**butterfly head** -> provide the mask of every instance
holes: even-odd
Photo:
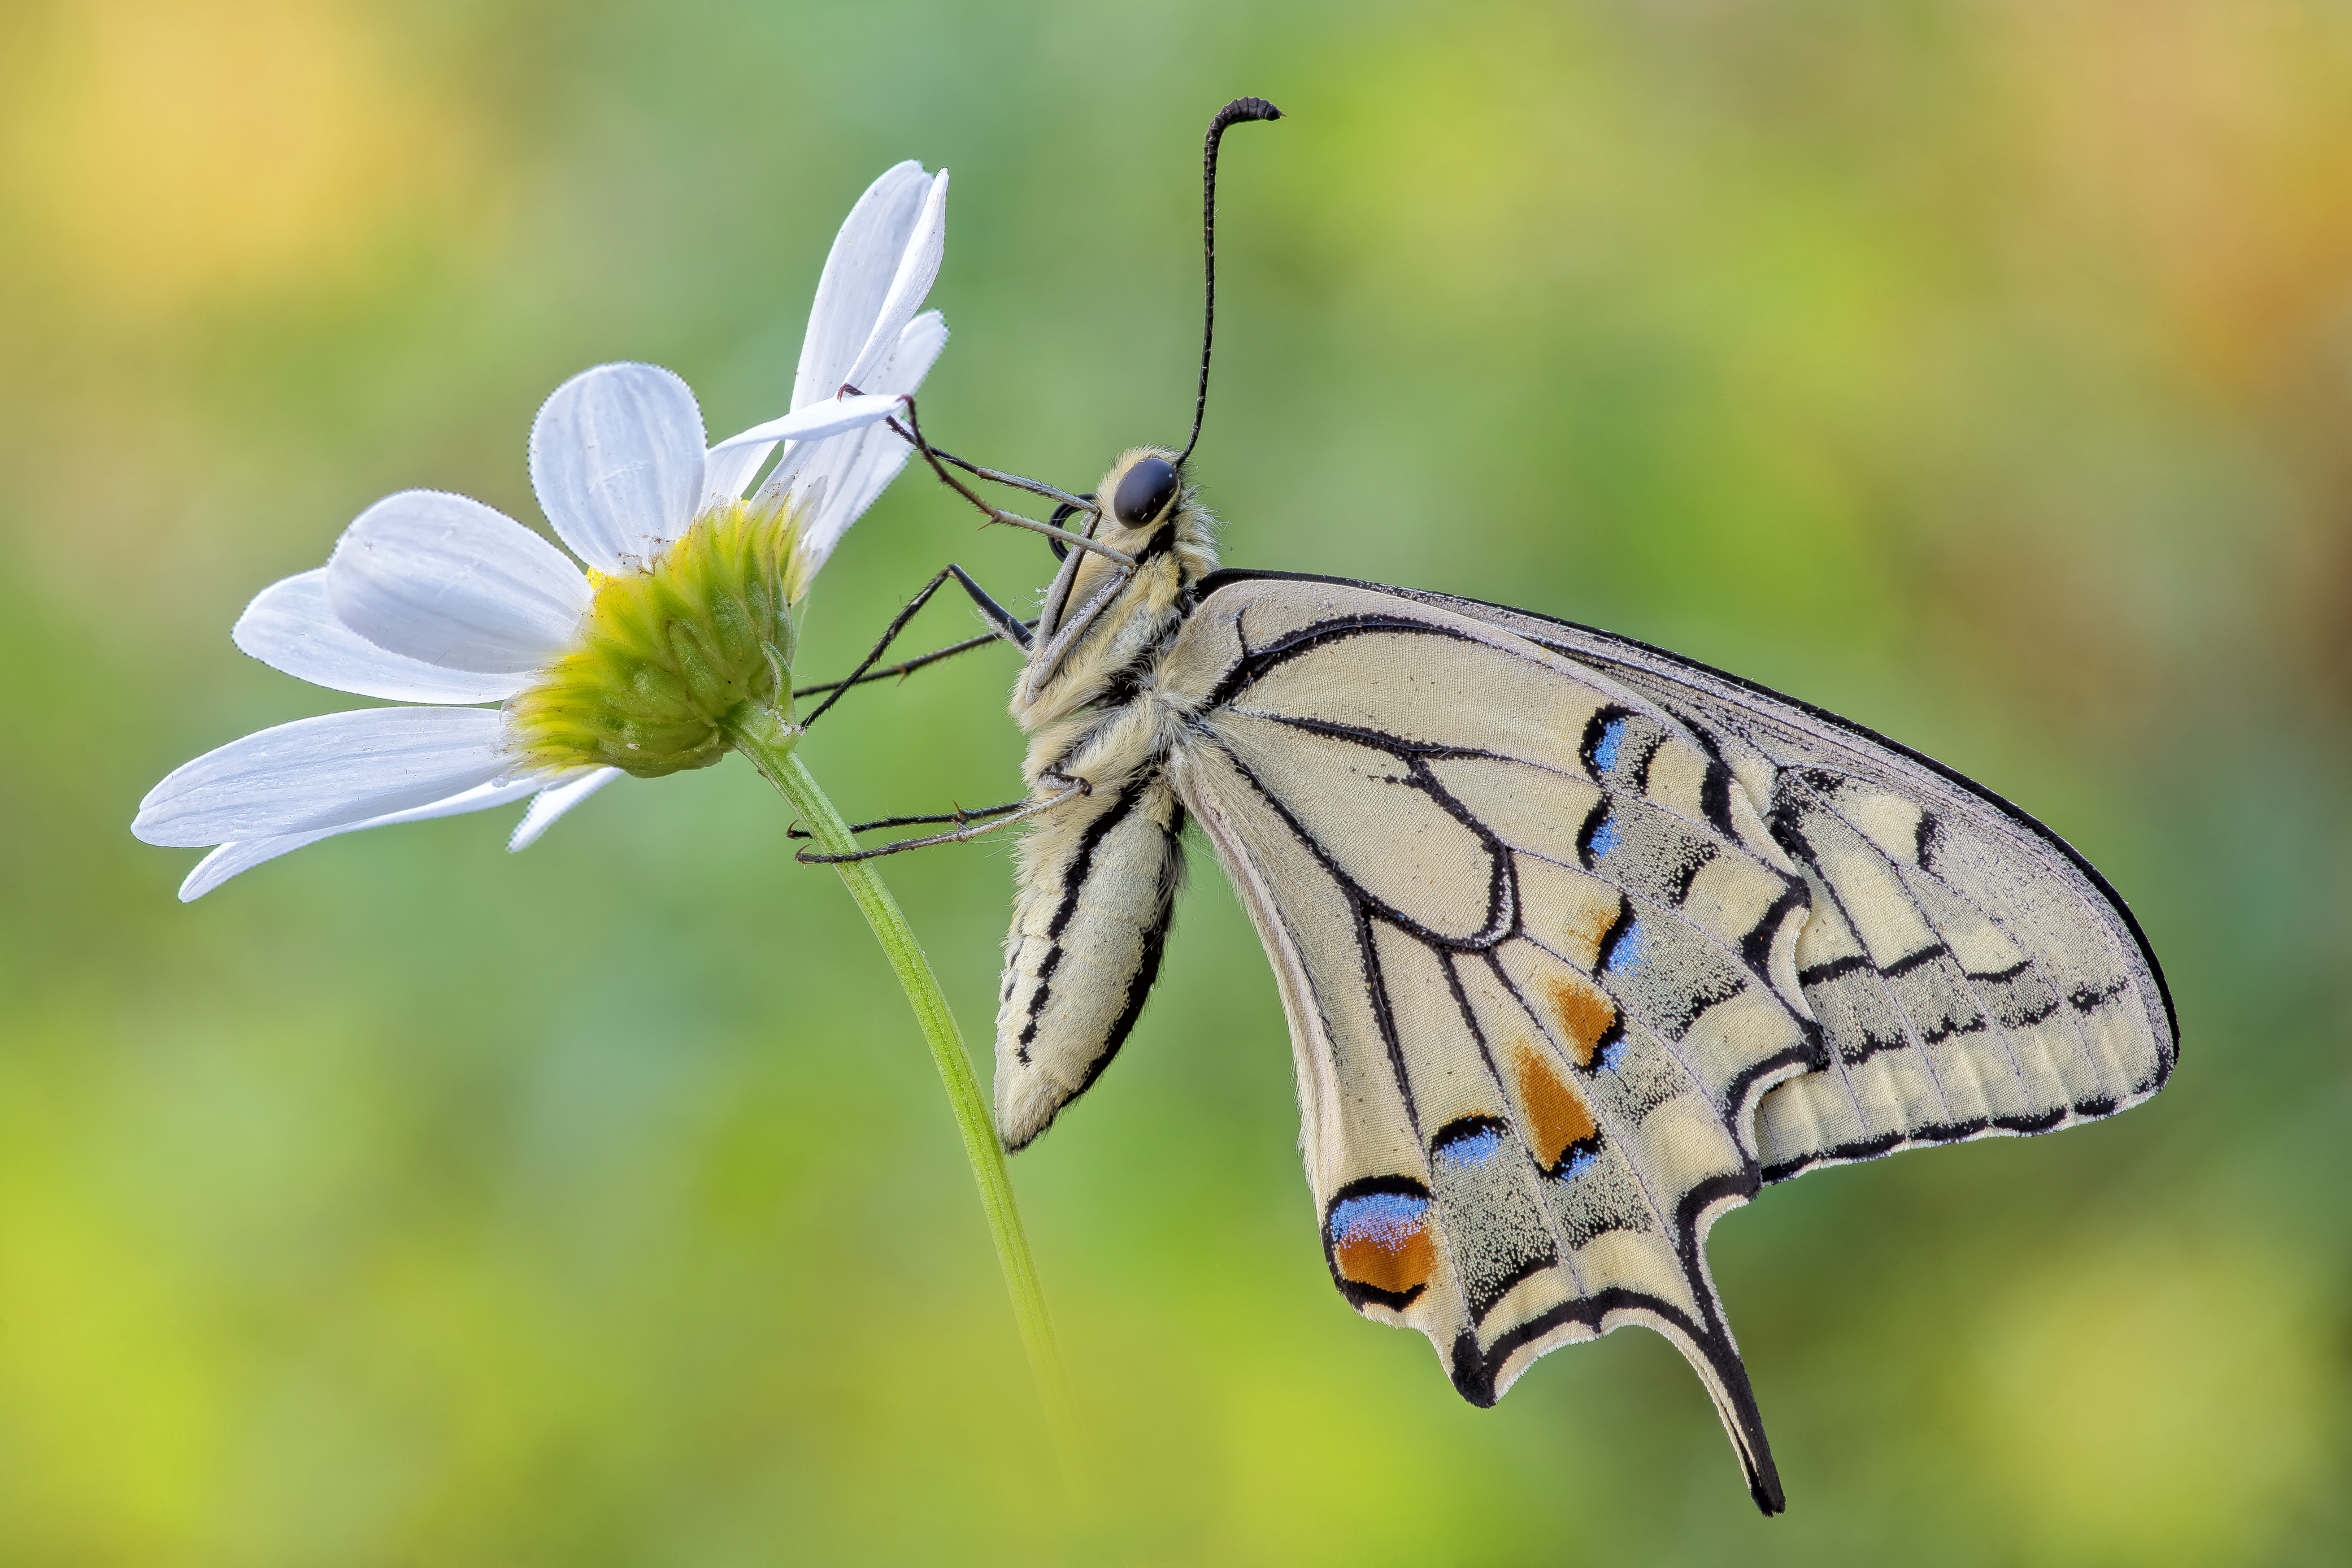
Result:
[[[1185,585],[1215,568],[1213,521],[1199,501],[1196,488],[1188,482],[1174,453],[1160,447],[1135,447],[1121,456],[1107,474],[1097,493],[1109,499],[1097,537],[1137,559],[1139,570],[1163,556],[1174,556]]]
[[[1149,447],[1129,449],[1114,463],[1093,497],[1094,510],[1068,520],[1085,537],[1132,562],[1126,566],[1093,551],[1054,545],[1063,565],[1048,593],[1044,628],[1048,636],[1117,576],[1129,579],[1119,599],[1172,605],[1200,578],[1216,568],[1214,522],[1176,462],[1177,454],[1167,448]]]
[[[1050,699],[1048,707],[1091,700],[1097,689],[1171,637],[1192,605],[1193,584],[1216,568],[1213,520],[1185,479],[1174,450],[1139,447],[1122,455],[1107,474],[1079,527],[1081,536],[1116,554],[1057,547],[1063,562],[1044,598],[1024,701]]]

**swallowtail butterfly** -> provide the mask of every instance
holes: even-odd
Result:
[[[954,830],[862,853],[959,839],[1027,820],[997,1026],[996,1121],[1007,1148],[1027,1145],[1106,1068],[1147,1003],[1183,869],[1182,831],[1196,824],[1239,891],[1275,969],[1294,1047],[1305,1159],[1332,1281],[1363,1316],[1426,1333],[1461,1395],[1487,1405],[1549,1349],[1640,1322],[1674,1342],[1706,1385],[1761,1509],[1784,1506],[1759,1414],[1704,1255],[1711,1223],[1775,1181],[1918,1145],[2050,1131],[2108,1116],[2155,1093],[2176,1060],[2176,1026],[2158,963],[2128,909],[2095,870],[2049,829],[1986,789],[1857,724],[1676,655],[1591,627],[1439,594],[1293,574],[1219,569],[1212,521],[1185,477],[1192,448],[1129,450],[1087,497],[966,464],[924,443],[910,407],[902,434],[991,518],[1050,532],[1063,563],[1029,624],[950,566],[891,629],[952,576],[994,624],[1026,657],[1011,710],[1030,738],[1024,802],[940,818]],[[1058,499],[1051,524],[1018,518],[981,502],[952,469]],[[1218,138],[1235,121],[1278,117],[1263,100],[1240,100],[1215,117],[1204,152],[1205,215],[1213,221]],[[881,647],[842,688],[877,677]]]

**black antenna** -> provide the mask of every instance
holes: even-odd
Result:
[[[1230,125],[1244,121],[1271,121],[1282,118],[1281,110],[1268,101],[1253,96],[1234,100],[1216,113],[1208,131],[1204,144],[1204,207],[1203,232],[1206,297],[1201,370],[1194,421],[1190,440],[1174,465],[1181,468],[1197,444],[1205,410],[1214,312],[1214,269],[1213,239],[1216,168],[1221,136]]]

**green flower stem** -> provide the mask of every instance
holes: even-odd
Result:
[[[992,1116],[953,1016],[907,921],[870,861],[851,861],[835,866],[879,941],[926,1037],[959,1127],[1065,1479],[1076,1490],[1081,1456],[1075,1405]],[[725,721],[729,738],[798,812],[816,844],[826,853],[844,853],[856,848],[846,824],[793,749],[799,732],[771,710],[746,702]]]

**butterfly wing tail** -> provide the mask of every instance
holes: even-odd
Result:
[[[1751,1496],[1761,1512],[1769,1517],[1785,1511],[1785,1498],[1750,1380],[1727,1330],[1718,1321],[1710,1335],[1698,1340],[1681,1333],[1669,1334],[1706,1385],[1740,1464]]]

